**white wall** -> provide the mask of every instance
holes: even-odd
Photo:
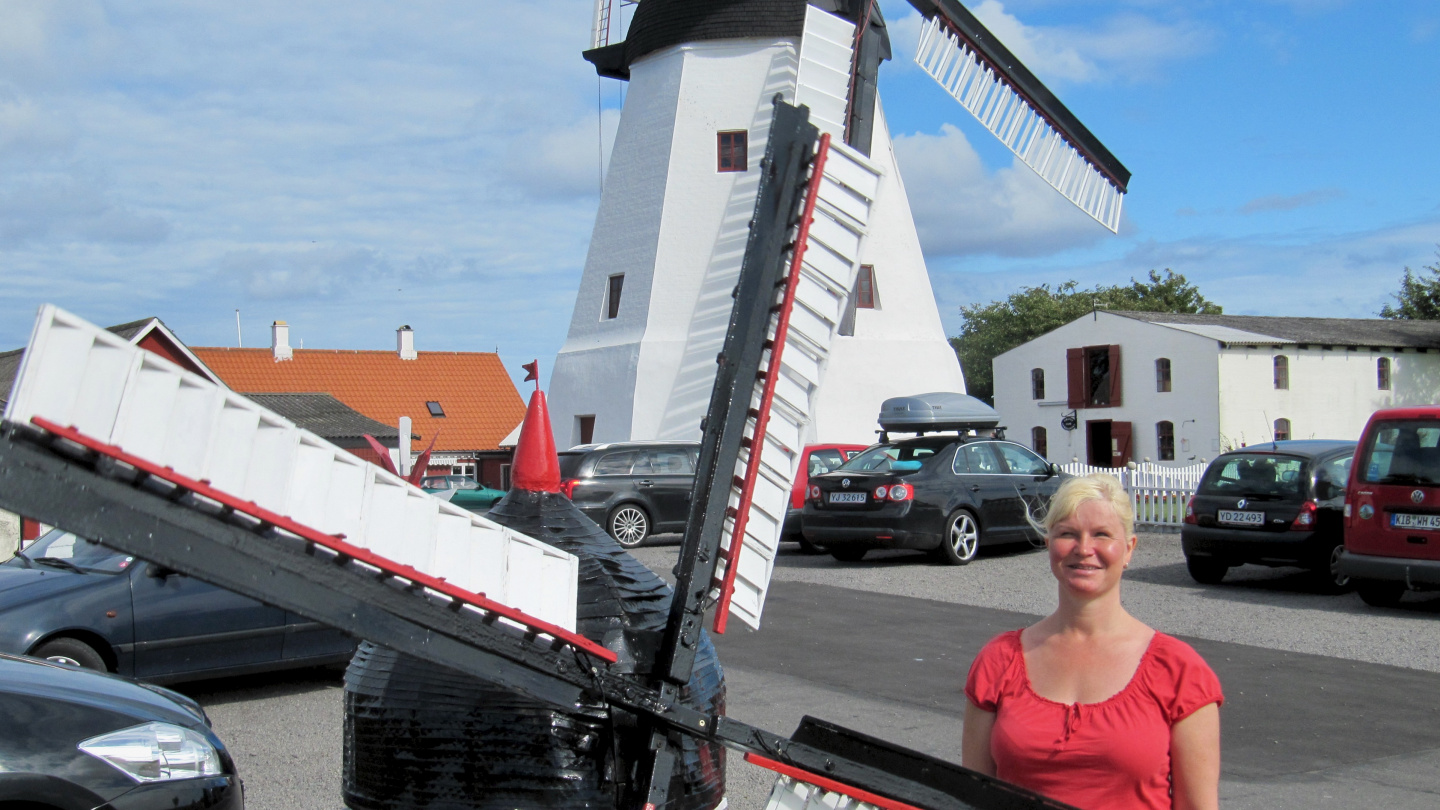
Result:
[[[1292,344],[1275,346],[1232,346],[1220,351],[1221,443],[1230,448],[1272,440],[1274,419],[1287,418],[1291,423],[1291,439],[1357,439],[1370,413],[1379,408],[1431,404],[1440,388],[1440,353],[1375,351],[1370,348],[1322,347],[1313,345],[1303,349]],[[1289,363],[1289,390],[1274,389],[1274,356],[1285,355]],[[1377,361],[1382,357],[1391,359],[1391,390],[1378,390]]]
[[[1087,459],[1085,420],[1131,421],[1133,430],[1132,459],[1138,462],[1148,458],[1160,464],[1155,425],[1162,420],[1174,423],[1176,460],[1163,463],[1181,466],[1212,458],[1220,451],[1219,432],[1217,342],[1207,337],[1103,312],[1082,317],[993,359],[996,408],[1009,438],[1030,445],[1032,427],[1046,427],[1049,459],[1058,462]],[[1060,418],[1068,412],[1066,349],[1112,344],[1121,346],[1122,403],[1119,407],[1077,409],[1078,425],[1074,431],[1064,431]],[[1163,357],[1171,359],[1171,393],[1156,392],[1155,359]],[[1045,399],[1032,400],[1031,369],[1039,367],[1045,370]]]
[[[21,535],[21,521],[19,515],[0,509],[0,562],[10,558],[19,547],[19,543]]]
[[[966,389],[959,361],[945,335],[903,183],[894,156],[891,139],[882,109],[877,111],[870,159],[883,170],[867,238],[862,248],[861,263],[873,265],[877,308],[856,310],[853,336],[836,338],[817,399],[815,419],[809,441],[871,443],[877,439],[879,405],[887,398],[939,391],[964,393]]]

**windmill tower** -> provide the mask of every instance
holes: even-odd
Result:
[[[833,347],[805,440],[870,442],[882,400],[923,391],[965,391],[959,363],[944,333],[876,89],[879,64],[891,55],[886,26],[873,0],[597,0],[592,48],[583,54],[602,75],[630,82],[567,339],[555,362],[550,397],[558,446],[601,441],[696,438],[713,379],[752,213],[774,96],[810,107],[812,122],[870,158],[882,175],[856,286]],[[922,46],[923,67],[1051,183],[1114,230],[1128,172],[954,0],[911,0],[930,20]],[[613,41],[624,13],[634,14],[622,41]]]

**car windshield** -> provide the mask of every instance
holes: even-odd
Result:
[[[19,555],[7,561],[7,565],[23,567],[28,564],[88,572],[117,573],[128,569],[136,558],[60,529],[53,529],[24,548]]]
[[[1302,499],[1304,482],[1303,469],[1305,462],[1302,458],[1269,454],[1243,454],[1218,459],[1207,469],[1199,488],[1199,494],[1242,497],[1261,500]]]
[[[890,471],[895,461],[923,461],[933,456],[942,448],[929,445],[881,445],[869,449],[853,457],[836,469],[851,471],[874,471],[883,472]]]
[[[1372,438],[1359,456],[1358,467],[1361,481],[1379,484],[1412,484],[1432,485],[1440,483],[1440,426],[1433,419],[1377,422],[1371,433]]]

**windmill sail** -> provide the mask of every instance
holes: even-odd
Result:
[[[953,0],[911,0],[929,18],[922,31],[915,61],[1002,143],[1060,193],[1111,231],[1117,233],[1130,172],[1020,63],[971,14]]]

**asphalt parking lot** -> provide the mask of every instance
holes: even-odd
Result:
[[[1220,586],[1197,586],[1185,572],[1176,534],[1145,534],[1127,577],[1123,600],[1141,620],[1193,643],[1220,674],[1226,690],[1223,796],[1225,807],[1435,807],[1440,796],[1440,595],[1408,595],[1398,610],[1369,609],[1355,595],[1328,596],[1311,593],[1305,575],[1293,569],[1239,568]],[[779,558],[761,632],[735,627],[717,642],[726,671],[732,716],[786,734],[807,712],[944,758],[958,759],[963,677],[975,650],[997,632],[1031,623],[1054,602],[1054,585],[1041,554],[1019,548],[988,554],[963,569],[938,566],[911,552],[874,552],[859,564],[803,555],[786,545]],[[251,808],[339,808],[342,682],[336,673],[310,671],[243,680],[201,683],[180,687],[202,701],[237,757]],[[759,808],[768,790],[768,774],[731,757],[729,795],[732,808]],[[672,536],[636,552],[638,557],[666,576],[679,550]]]

